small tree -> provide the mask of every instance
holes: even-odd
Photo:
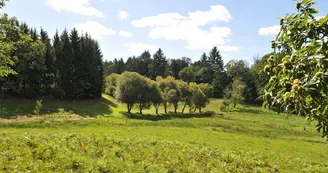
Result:
[[[233,81],[232,85],[230,87],[226,88],[224,94],[225,92],[225,98],[229,100],[233,105],[235,108],[237,104],[245,100],[244,96],[243,98],[243,93],[245,88],[245,84],[238,79],[236,77]]]
[[[141,94],[138,100],[138,106],[140,114],[143,114],[143,109],[149,109],[152,103],[153,96],[151,95],[153,94],[157,94],[152,92],[154,86],[153,85],[153,81],[150,80],[150,79],[143,76],[141,76],[144,82],[144,87],[139,90],[138,92],[142,93]]]
[[[35,110],[34,108],[33,112],[35,115],[39,115],[40,112],[43,106],[42,101],[43,100],[37,100],[36,103]]]
[[[126,104],[128,113],[132,113],[131,112],[132,107],[137,103],[140,103],[146,94],[147,94],[145,89],[147,84],[145,80],[142,76],[137,73],[133,72],[124,72],[119,78],[117,82],[116,92],[115,96],[118,101]]]
[[[220,109],[222,112],[229,111],[230,100],[229,102],[229,100],[225,100],[222,102],[222,106],[221,104]]]
[[[181,90],[181,101],[184,102],[184,105],[182,109],[182,113],[184,113],[186,106],[189,105],[189,107],[192,103],[191,102],[192,97],[192,93],[190,89],[188,84],[185,82],[181,80],[178,81],[178,82],[180,90]]]
[[[189,86],[192,93],[192,105],[193,105],[195,109],[199,109],[199,113],[201,113],[203,107],[204,109],[209,102],[209,100],[200,88],[196,83],[190,83]]]
[[[159,87],[161,91],[163,100],[163,104],[165,113],[167,113],[167,109],[168,103],[172,104],[174,107],[174,111],[176,114],[178,107],[178,103],[180,102],[181,98],[181,92],[179,88],[178,82],[176,81],[174,77],[169,76],[169,77],[166,78],[158,77],[156,79],[159,84]]]
[[[156,114],[158,114],[158,110],[160,105],[163,101],[163,100],[160,89],[158,85],[155,81],[149,80],[150,90],[150,100],[154,106],[156,110]]]
[[[213,96],[214,90],[212,86],[210,84],[206,83],[200,83],[202,84],[198,84],[198,85],[202,91],[206,96],[208,98],[214,97]]]
[[[105,93],[113,97],[115,96],[115,93],[117,80],[120,76],[119,74],[113,73],[111,74],[110,75],[106,77],[105,82]]]

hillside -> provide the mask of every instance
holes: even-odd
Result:
[[[309,123],[302,117],[280,114],[250,105],[239,105],[228,112],[220,112],[219,108],[222,100],[213,100],[204,111],[216,111],[216,116],[209,116],[205,114],[168,114],[154,115],[155,109],[146,110],[144,115],[134,114],[126,117],[126,108],[107,95],[103,95],[101,99],[90,101],[56,101],[44,100],[40,115],[36,116],[29,115],[34,109],[35,101],[25,100],[2,100],[1,103],[0,144],[0,170],[7,172],[30,170],[34,173],[38,170],[58,172],[74,171],[79,172],[91,171],[96,172],[199,172],[292,172],[327,172],[328,166],[326,162],[328,158],[326,154],[327,144],[315,130],[314,125]],[[7,120],[12,115],[21,115],[17,119]]]

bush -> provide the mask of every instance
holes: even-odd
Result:
[[[222,105],[220,107],[220,111],[222,112],[226,112],[227,111],[226,106]]]
[[[42,101],[43,100],[37,100],[36,103],[35,109],[33,110],[33,114],[38,115],[40,112],[43,106]]]
[[[215,111],[206,111],[204,114],[205,116],[209,117],[213,117],[217,114],[216,113]]]

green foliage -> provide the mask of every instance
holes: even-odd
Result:
[[[164,57],[164,52],[160,49],[153,55],[153,59],[150,65],[149,66],[149,73],[152,79],[154,79],[158,76],[166,77],[166,72],[168,64],[168,62],[165,56]]]
[[[202,108],[205,108],[208,103],[209,105],[209,100],[204,93],[200,87],[195,83],[190,83],[189,85],[190,89],[192,92],[192,104],[195,109],[199,109],[200,114],[202,110]]]
[[[235,78],[231,86],[225,89],[224,94],[225,92],[225,99],[228,99],[230,103],[232,103],[235,108],[237,104],[242,102],[246,99],[243,97],[243,93],[245,88],[245,84],[237,78]]]
[[[185,82],[181,80],[179,80],[178,83],[181,93],[181,102],[184,102],[183,107],[181,112],[184,113],[186,106],[187,106],[191,107],[192,105],[192,96],[193,94],[188,84],[188,83]]]
[[[184,57],[180,59],[171,59],[169,63],[169,67],[168,71],[169,75],[173,76],[174,78],[179,79],[179,72],[186,67],[188,67],[190,64],[191,60],[189,58],[185,57]]]
[[[0,29],[0,40],[0,81],[3,77],[7,77],[9,75],[13,74],[17,74],[13,68],[12,67],[14,64],[17,58],[16,56],[12,56],[12,53],[15,49],[15,44],[17,41],[17,22],[18,22],[16,18],[9,18],[8,15],[4,14],[0,14],[0,24],[1,22]],[[0,1],[0,8],[4,5],[4,1]]]
[[[198,74],[196,74],[199,68],[197,67],[199,66],[188,66],[190,67],[186,67],[182,69],[179,73],[179,78],[186,82],[191,83],[189,82],[193,82],[195,81],[197,76],[196,75]]]
[[[87,34],[85,34],[80,37],[76,29],[73,29],[69,35],[66,30],[59,36],[58,31],[55,35],[52,43],[46,31],[41,28],[40,35],[35,28],[31,28],[24,22],[20,23],[16,18],[11,18],[4,14],[0,16],[0,72],[0,91],[2,96],[10,96],[30,98],[35,98],[39,96],[54,96],[60,98],[72,99],[91,98],[100,97],[102,92],[103,80],[102,54],[98,43]],[[4,6],[4,1],[0,1],[0,6]]]
[[[206,83],[205,83],[198,84],[199,87],[206,96],[208,98],[212,98],[213,96],[213,92],[214,92],[213,88],[210,84]]]
[[[116,88],[117,84],[116,86],[117,81],[120,76],[119,74],[113,73],[111,74],[105,78],[105,93],[113,97],[115,97]]]
[[[231,102],[232,101],[225,99],[222,103],[222,105],[220,107],[220,111],[224,112],[229,111],[230,107],[229,109]]]
[[[182,94],[178,83],[175,79],[174,77],[168,76],[167,78],[157,77],[156,80],[158,83],[162,94],[164,109],[165,113],[167,113],[167,106],[169,103],[173,105],[175,109],[174,110],[175,113],[177,113],[178,105],[181,100]]]
[[[125,73],[121,74],[117,82],[116,92],[115,97],[119,102],[126,103],[127,107],[128,113],[131,113],[131,109],[135,104],[139,103],[140,107],[140,113],[142,113],[143,106],[142,104],[149,102],[149,99],[147,98],[149,93],[147,91],[148,87],[147,80],[142,76],[135,72],[123,72]]]
[[[5,2],[10,0],[0,0],[0,9],[4,7],[6,5]]]
[[[35,115],[39,115],[40,112],[43,106],[42,101],[43,100],[37,100],[36,102],[35,109],[33,111],[34,116]]]
[[[150,102],[154,105],[156,112],[156,114],[160,114],[158,112],[159,107],[163,102],[162,94],[157,82],[153,81],[149,79],[148,78],[148,83],[150,91],[149,92]]]
[[[328,83],[328,74],[327,70],[328,64],[327,58],[328,51],[327,43],[328,25],[328,15],[322,18],[317,20],[314,15],[318,14],[318,10],[312,7],[316,3],[311,0],[304,0],[297,3],[297,12],[286,16],[281,23],[281,29],[275,41],[272,41],[272,46],[275,51],[275,55],[273,55],[264,70],[271,78],[266,87],[265,99],[268,100],[263,104],[270,108],[276,108],[283,112],[288,112],[306,116],[308,120],[314,120],[318,121],[317,130],[322,132],[323,136],[328,136],[328,105],[328,101],[327,97],[328,93],[327,87]],[[285,55],[283,59],[280,58],[281,55]]]
[[[253,172],[257,171],[264,172],[275,172],[280,170],[279,167],[257,152],[239,151],[227,150],[229,151],[222,151],[213,147],[205,146],[198,146],[176,142],[164,142],[155,140],[135,139],[121,139],[93,136],[87,138],[81,135],[69,134],[59,134],[57,135],[45,135],[37,136],[33,135],[22,137],[15,137],[11,138],[5,137],[0,138],[2,154],[0,158],[0,169],[9,172],[22,172],[26,171],[33,172],[46,172],[50,171],[59,172],[232,172],[236,171],[245,172]],[[310,165],[302,163],[302,169],[309,170],[315,171],[318,166]],[[290,160],[286,157],[282,157],[281,162],[287,161],[295,164],[296,160]],[[324,171],[323,166],[320,170]]]

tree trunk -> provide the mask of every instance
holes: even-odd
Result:
[[[144,114],[142,112],[142,104],[139,104],[139,108],[140,114]]]
[[[176,113],[177,113],[178,105],[179,104],[174,104],[175,112]]]
[[[185,107],[188,105],[185,103],[182,110],[182,115],[184,113],[185,109]]]
[[[200,106],[199,111],[199,113],[202,113],[202,108]]]
[[[166,115],[167,113],[167,105],[168,104],[164,103],[164,111]]]
[[[128,112],[130,115],[132,106],[131,104],[127,104]]]
[[[156,113],[158,116],[158,111],[159,105],[155,105]]]

